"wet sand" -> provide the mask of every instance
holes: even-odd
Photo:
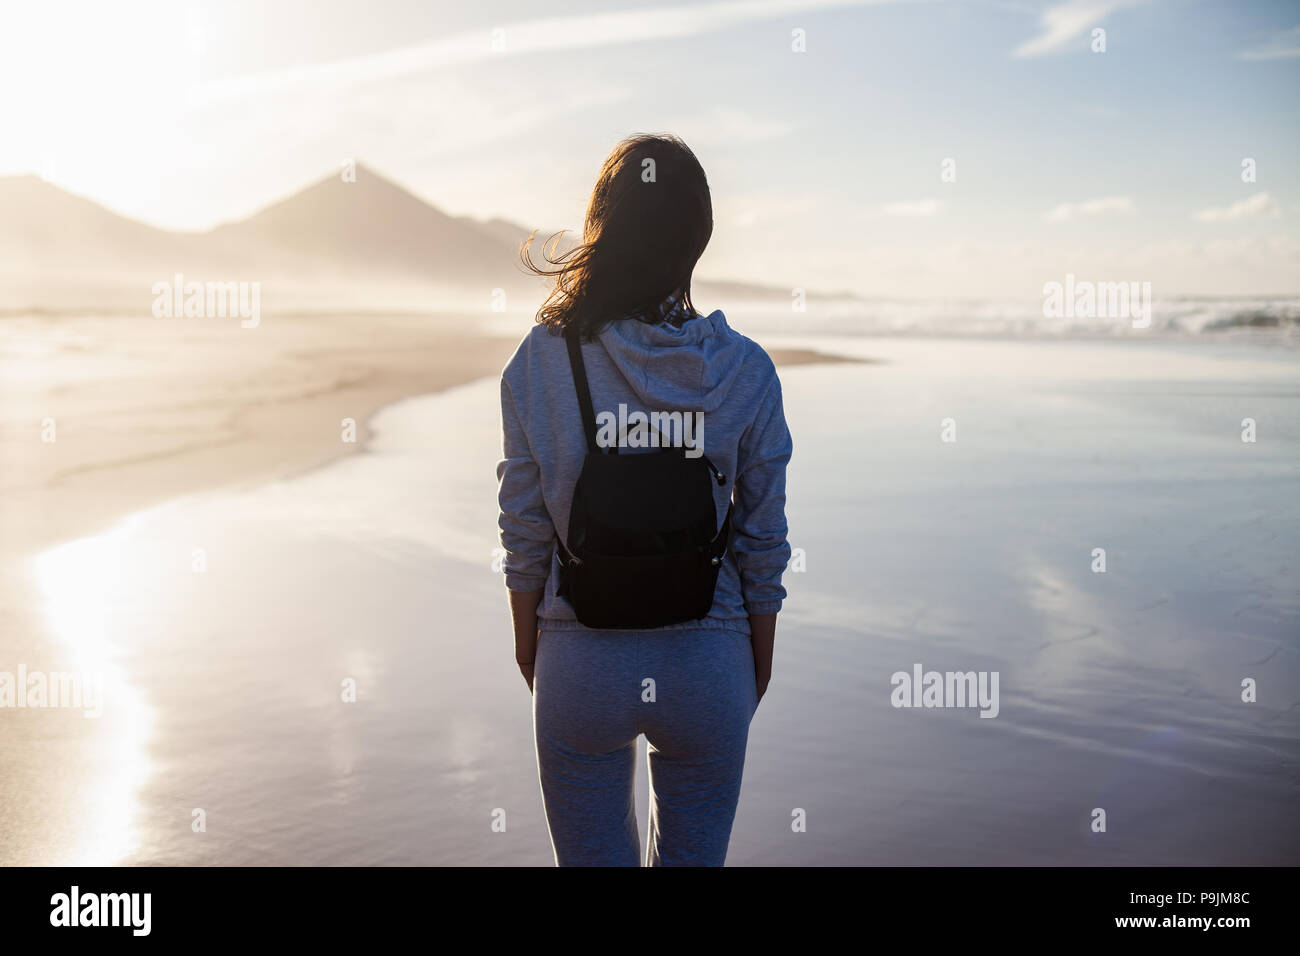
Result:
[[[790,476],[791,543],[805,553],[779,626],[773,685],[754,719],[731,864],[1293,864],[1300,854],[1294,806],[1300,791],[1300,662],[1296,641],[1300,463],[1295,354],[1204,344],[856,340],[816,345],[884,362],[786,368],[782,375],[796,448]],[[109,671],[103,718],[36,710],[8,715],[3,786],[6,862],[547,864],[550,859],[532,752],[529,697],[514,667],[495,546],[496,382],[490,377],[390,404],[373,417],[367,451],[293,477],[174,500],[96,535],[44,551],[24,581],[46,643],[23,647],[19,659],[48,668],[68,661]],[[998,717],[983,720],[975,709],[895,709],[890,675],[915,668],[1000,674]],[[1259,421],[1260,442],[1242,443],[1239,422],[1247,414]],[[1244,677],[1258,681],[1258,702],[1241,700]],[[1106,833],[1089,829],[1097,807],[1109,814]],[[1108,550],[1106,573],[1091,568],[1096,546]],[[955,419],[956,442],[941,441],[943,419]],[[806,812],[807,832],[791,831],[793,811]]]
[[[48,316],[0,319],[0,671],[91,672],[104,676],[105,714],[88,720],[79,711],[5,709],[0,744],[1,863],[103,863],[121,859],[142,843],[127,822],[140,778],[206,743],[203,719],[168,737],[180,750],[171,756],[152,731],[170,715],[197,714],[203,686],[222,696],[220,657],[236,654],[240,641],[219,622],[246,604],[228,592],[213,606],[158,567],[141,566],[115,548],[124,517],[215,493],[237,495],[309,474],[365,449],[374,413],[397,401],[496,376],[529,324],[527,317],[486,330],[464,318],[402,315],[264,316],[257,328],[243,329],[234,321]],[[313,634],[259,605],[239,634],[259,648],[268,640],[262,630],[277,620],[312,644]],[[793,347],[773,354],[782,365],[840,359]],[[162,609],[179,599],[185,624],[162,624]],[[160,683],[145,682],[144,648],[151,664],[162,662]],[[263,565],[267,580],[285,582],[282,566]],[[172,557],[189,570],[193,541]],[[309,565],[321,553],[310,549],[294,558]],[[282,851],[268,848],[266,856],[253,858],[286,861]],[[382,500],[387,491],[380,483],[366,493]],[[229,724],[216,703],[207,715]],[[384,568],[362,559],[362,574]],[[310,579],[299,609],[312,602]],[[178,820],[188,834],[190,806]],[[191,625],[212,630],[182,635]],[[211,582],[230,571],[214,567]],[[345,440],[344,418],[355,426]],[[260,750],[246,739],[248,756]]]

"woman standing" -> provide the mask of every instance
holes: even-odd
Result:
[[[694,154],[675,136],[638,136],[619,143],[605,161],[590,198],[581,243],[564,254],[544,250],[545,266],[534,266],[527,244],[522,257],[535,273],[555,277],[555,289],[502,374],[503,459],[498,466],[501,541],[514,626],[516,660],[533,694],[535,740],[548,825],[558,865],[640,865],[633,795],[636,737],[647,736],[651,795],[648,865],[723,865],[738,800],[750,721],[770,679],[776,617],[786,593],[780,581],[790,553],[786,539],[785,472],[792,448],[775,367],[761,347],[729,327],[721,311],[699,316],[690,301],[691,274],[713,231],[709,183]],[[672,517],[662,502],[669,479],[703,496],[709,540],[696,537],[676,551]],[[619,455],[618,468],[637,479],[599,486],[607,455]],[[683,615],[667,609],[681,606],[684,590],[704,597]],[[659,454],[648,484],[654,448],[675,440],[682,450]],[[638,620],[675,622],[638,628]]]

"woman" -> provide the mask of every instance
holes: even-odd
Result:
[[[503,458],[498,467],[501,540],[515,636],[516,661],[532,693],[537,756],[548,825],[558,865],[640,865],[633,795],[636,737],[647,737],[651,791],[647,865],[723,865],[739,795],[749,723],[770,679],[776,617],[786,593],[780,581],[789,556],[785,515],[785,472],[792,448],[774,364],[759,346],[730,328],[721,311],[697,315],[689,296],[692,272],[712,233],[712,206],[706,177],[694,154],[675,136],[638,136],[619,143],[603,164],[588,205],[581,244],[559,255],[557,235],[535,266],[527,243],[521,256],[533,273],[555,277],[555,288],[502,375]],[[730,541],[716,566],[712,605],[704,617],[648,629],[587,628],[561,591],[571,506],[589,448],[575,382],[583,365],[593,406],[612,422],[618,414],[677,412],[697,423],[710,469],[719,536],[730,521]],[[624,447],[638,447],[625,428],[617,436]],[[565,336],[574,337],[577,357],[568,356]]]

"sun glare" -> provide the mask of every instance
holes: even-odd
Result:
[[[75,819],[81,835],[70,849],[68,859],[57,861],[64,865],[111,865],[129,854],[138,843],[136,830],[137,792],[150,771],[146,748],[153,717],[141,693],[132,685],[119,648],[114,642],[114,607],[122,599],[122,586],[130,571],[123,563],[131,526],[129,522],[103,535],[69,542],[40,554],[34,562],[34,574],[48,625],[59,648],[61,672],[74,675],[83,687],[97,686],[97,709],[103,712],[95,719],[91,785],[80,793]]]

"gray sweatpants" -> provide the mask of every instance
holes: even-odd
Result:
[[[720,866],[724,863],[740,790],[749,724],[757,706],[754,664],[748,636],[718,627],[664,631],[542,630],[536,654],[533,701],[536,748],[545,809],[557,865],[638,866],[640,849],[633,794],[637,736],[647,737],[651,794],[647,865]]]

